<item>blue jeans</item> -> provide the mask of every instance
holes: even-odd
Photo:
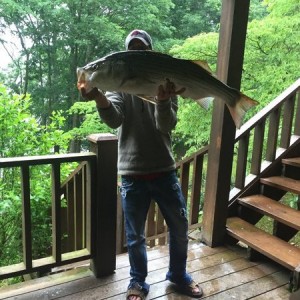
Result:
[[[130,273],[132,278],[130,282],[129,287],[137,283],[144,289],[146,294],[149,290],[149,285],[145,283],[147,272],[147,256],[145,240],[145,223],[150,204],[152,199],[156,201],[168,226],[169,232],[169,252],[170,256],[169,269],[165,278],[177,284],[189,284],[192,280],[189,274],[186,273],[186,267],[188,240],[187,232],[188,230],[188,222],[186,214],[186,204],[175,171],[171,171],[166,173],[159,177],[151,180],[137,179],[132,176],[122,176],[122,184],[121,188],[122,202],[125,218],[125,226],[129,258],[131,268]]]

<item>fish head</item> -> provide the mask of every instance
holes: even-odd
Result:
[[[93,88],[91,84],[91,80],[90,80],[92,73],[88,70],[85,69],[85,67],[78,67],[77,70],[77,87],[80,92],[81,89],[85,89],[87,93]]]
[[[87,88],[87,83],[86,79],[87,75],[85,71],[84,72],[84,68],[80,67],[78,67],[77,70],[77,87],[79,91],[82,89],[84,89],[88,91],[91,90]]]
[[[100,88],[104,88],[98,83],[105,83],[106,78],[109,73],[109,65],[106,63],[101,61],[98,61],[87,64],[86,66],[77,68],[77,86],[78,90],[85,89],[87,93],[95,87]]]

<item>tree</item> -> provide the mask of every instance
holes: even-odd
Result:
[[[217,0],[205,0],[201,1],[195,0],[174,0],[174,6],[172,10],[172,26],[176,28],[175,35],[177,39],[183,40],[187,38],[198,34],[201,32],[217,32],[220,20],[221,5],[221,1]]]
[[[43,127],[30,113],[31,100],[28,95],[25,99],[22,96],[9,93],[4,85],[0,85],[0,158],[20,156],[49,154],[53,152],[53,147],[56,145],[60,146],[60,152],[66,152],[68,147],[69,135],[64,133],[62,129],[65,121],[60,112],[54,113],[51,117],[51,124]],[[22,216],[21,183],[20,168],[0,168],[0,240],[1,244],[0,255],[0,266],[18,263],[22,260],[22,228],[21,224]],[[31,199],[32,235],[33,255],[34,259],[39,258],[48,253],[51,243],[51,217],[49,210],[51,211],[51,185],[49,165],[43,166],[35,166],[30,168]],[[65,164],[62,168],[62,181],[75,166]]]
[[[42,124],[47,124],[52,111],[60,109],[66,111],[80,98],[76,88],[76,68],[114,51],[123,49],[123,43],[125,36],[132,28],[141,26],[153,34],[154,40],[158,36],[164,37],[172,35],[168,25],[168,20],[167,16],[172,4],[171,0],[141,1],[128,1],[124,4],[117,1],[104,0],[100,1],[93,0],[84,2],[79,0],[65,1],[59,0],[49,1],[29,0],[23,1],[3,0],[0,11],[1,28],[8,30],[14,35],[18,37],[22,48],[20,60],[16,61],[14,75],[10,82],[4,81],[19,93],[30,93],[33,103],[33,113],[41,118]],[[76,115],[67,124],[67,128],[76,127],[79,123]]]
[[[241,89],[244,93],[260,102],[256,108],[252,109],[246,114],[245,121],[267,104],[290,85],[299,77],[298,64],[298,58],[300,51],[300,17],[299,1],[293,0],[268,0],[263,3],[268,11],[268,14],[264,17],[258,13],[259,20],[255,19],[249,23],[247,37]],[[208,143],[209,139],[211,116],[210,112],[205,112],[197,107],[196,103],[189,103],[186,101],[181,101],[179,109],[179,122],[175,131],[176,135],[180,137],[184,137],[186,148],[188,148],[190,153]],[[209,33],[195,36],[188,39],[181,45],[174,46],[170,51],[172,55],[188,59],[197,60],[206,60],[214,71],[217,58],[218,33]],[[260,11],[257,6],[255,10]]]
[[[174,132],[175,140],[177,142],[184,140],[185,146],[188,150],[186,154],[190,154],[197,150],[201,147],[209,143],[211,120],[211,110],[206,111],[198,105],[195,101],[191,101],[180,99],[179,106],[178,117],[179,121]],[[218,33],[203,33],[190,38],[189,38],[180,46],[178,45],[173,47],[170,51],[171,55],[185,59],[188,59],[193,61],[204,60],[209,64],[214,73],[216,69],[218,37]]]
[[[300,6],[299,1],[291,0],[285,1],[281,0],[271,1],[265,1],[270,15],[260,20],[255,20],[249,24],[244,67],[244,71],[243,86],[249,95],[261,102],[261,105],[256,108],[258,110],[275,97],[295,81],[299,77],[298,64],[300,48]]]

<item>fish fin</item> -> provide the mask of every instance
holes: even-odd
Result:
[[[236,127],[239,129],[241,127],[244,116],[247,111],[254,106],[255,106],[259,103],[255,100],[254,100],[247,96],[241,93],[239,98],[235,106],[231,106],[227,105]]]
[[[214,99],[213,97],[204,97],[206,98],[197,99],[196,102],[202,107],[207,110],[208,110],[209,107]]]
[[[213,73],[207,62],[202,60],[197,60],[195,61],[191,61],[201,67],[211,74],[213,74]]]

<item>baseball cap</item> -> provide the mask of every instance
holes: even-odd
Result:
[[[131,31],[126,38],[125,43],[125,47],[127,51],[130,43],[133,39],[138,39],[140,40],[147,46],[151,49],[152,49],[152,41],[151,37],[147,32],[143,30],[136,29],[132,31]]]

